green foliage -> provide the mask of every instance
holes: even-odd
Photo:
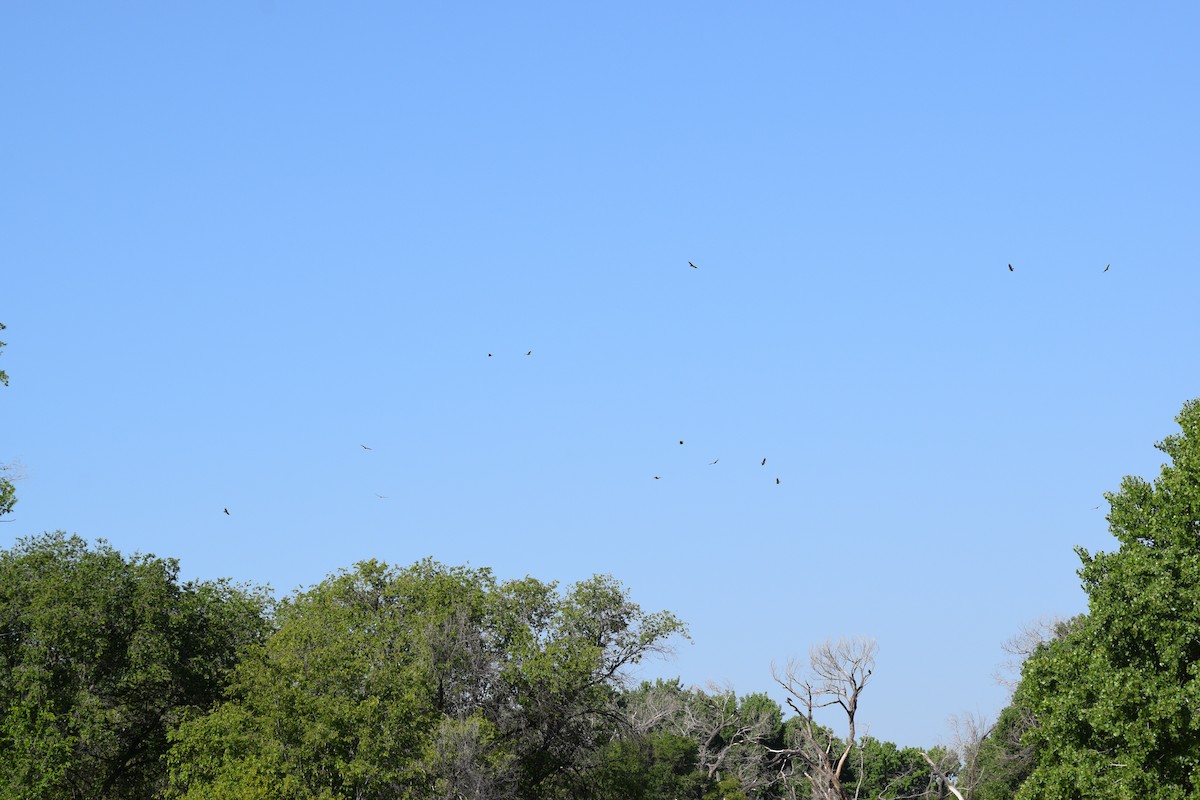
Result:
[[[763,798],[770,785],[778,781],[779,768],[768,748],[781,749],[784,741],[784,725],[779,704],[765,694],[750,694],[739,699],[733,690],[683,688],[678,680],[658,680],[652,683],[647,681],[623,695],[620,702],[622,713],[635,730],[653,733],[665,733],[686,738],[697,745],[696,767],[706,777],[705,792],[731,797],[740,794]]]
[[[1025,734],[1034,724],[1033,713],[1015,701],[1001,712],[989,735],[980,744],[976,764],[979,782],[971,796],[971,800],[1012,800],[1017,791],[1032,772],[1035,764],[1035,752],[1033,746],[1022,741]]]
[[[848,764],[843,784],[852,793],[857,791],[858,796],[890,800],[897,798],[919,797],[929,790],[933,781],[933,775],[927,763],[921,758],[919,749],[912,747],[900,748],[892,742],[881,741],[865,735],[858,743],[858,748]]]
[[[1077,549],[1083,565],[1079,572],[1089,599],[1089,614],[1071,634],[1042,648],[1026,663],[1016,700],[1035,715],[1038,723],[1025,737],[1037,752],[1036,767],[1017,795],[1021,798],[1200,798],[1200,401],[1186,404],[1177,419],[1183,431],[1156,445],[1172,459],[1152,485],[1137,477],[1124,478],[1119,492],[1110,495],[1110,530],[1121,543],[1118,552],[1093,554]]]
[[[264,597],[223,582],[178,584],[176,561],[143,554],[126,559],[102,541],[92,550],[84,540],[59,533],[21,540],[12,550],[0,551],[0,796],[28,800],[72,797],[145,798],[157,795],[166,777],[160,760],[167,748],[167,731],[186,711],[208,708],[217,698],[241,651],[264,635]]]
[[[529,578],[498,585],[489,571],[448,568],[427,559],[404,570],[365,561],[279,604],[275,634],[239,667],[229,699],[212,713],[185,721],[174,734],[169,761],[173,797],[193,799],[237,796],[296,799],[484,796],[526,798],[587,796],[609,763],[596,757],[619,731],[615,702],[622,668],[663,647],[665,639],[684,630],[671,614],[644,614],[615,580],[595,577],[560,595],[555,586]],[[665,781],[660,765],[670,760],[650,747],[649,774]],[[634,757],[613,744],[612,757],[622,763]]]
[[[601,800],[702,800],[706,788],[713,788],[704,773],[697,768],[698,745],[693,739],[664,731],[657,731],[648,734],[625,737],[614,740],[602,747],[598,755],[598,767],[594,772],[591,797]]]
[[[4,477],[0,477],[0,517],[10,513],[16,502],[16,498],[15,487],[10,479]],[[0,472],[5,471],[6,467],[0,467]]]

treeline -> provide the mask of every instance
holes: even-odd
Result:
[[[845,745],[832,732],[796,716],[786,720],[778,703],[762,693],[739,697],[730,690],[689,688],[674,680],[624,687],[623,671],[687,632],[669,612],[645,613],[615,580],[601,575],[565,589],[531,578],[500,582],[486,569],[447,567],[429,560],[398,569],[371,560],[275,603],[266,591],[220,581],[180,583],[175,560],[139,555],[127,559],[108,545],[57,533],[23,540],[0,556],[0,796],[18,798],[500,798],[764,798],[808,796],[812,790],[800,755],[813,732],[838,756]],[[915,750],[863,737],[839,779],[875,797],[936,796],[937,778]],[[954,755],[940,750],[933,753],[951,775],[958,770]]]
[[[654,800],[910,798],[959,797],[968,800],[1200,797],[1200,403],[1191,402],[1178,418],[1182,431],[1157,445],[1171,459],[1153,483],[1130,477],[1110,495],[1110,528],[1121,546],[1112,554],[1078,551],[1089,613],[1053,627],[1029,649],[1011,704],[993,725],[968,725],[952,748],[907,748],[856,734],[859,701],[874,669],[874,644],[863,640],[829,642],[813,649],[811,660],[776,676],[787,695],[787,712],[769,696],[662,681],[626,686],[627,668],[665,649],[687,630],[670,612],[645,613],[616,580],[601,575],[566,588],[532,578],[500,582],[486,569],[448,567],[429,560],[401,568],[367,560],[279,601],[263,589],[220,581],[180,582],[176,560],[148,555],[124,556],[109,546],[56,532],[22,540],[0,554],[0,797],[30,800],[113,798],[369,800],[376,798]],[[838,711],[834,730],[814,720],[822,708]]]

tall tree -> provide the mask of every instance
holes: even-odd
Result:
[[[265,597],[226,583],[178,583],[178,563],[146,554],[125,558],[101,540],[93,549],[78,537],[56,533],[19,541],[12,550],[0,550],[0,796],[28,800],[149,798],[160,795],[166,777],[162,758],[167,748],[167,731],[186,711],[210,707],[217,699],[242,649],[263,637]]]
[[[1024,737],[1036,749],[1036,767],[1018,792],[1018,798],[1194,798],[1200,795],[1200,401],[1190,401],[1177,418],[1182,431],[1155,445],[1170,458],[1152,484],[1138,477],[1125,477],[1118,492],[1108,494],[1110,530],[1121,546],[1114,552],[1093,554],[1077,547],[1082,564],[1079,574],[1089,599],[1088,614],[1069,635],[1041,647],[1026,663],[1015,700],[1032,712],[1038,722]]]
[[[773,669],[774,678],[788,694],[787,703],[798,715],[793,718],[798,740],[787,747],[774,751],[784,770],[803,774],[807,780],[814,800],[843,800],[857,793],[848,790],[846,780],[851,773],[851,757],[860,746],[857,737],[857,716],[859,699],[872,674],[877,646],[873,639],[859,638],[830,641],[811,649],[808,670],[791,660],[782,675]],[[838,741],[832,732],[815,722],[814,715],[819,709],[838,707],[846,722],[846,737]]]
[[[498,585],[488,570],[450,569],[428,559],[404,570],[373,561],[363,562],[279,604],[276,630],[263,648],[240,666],[230,698],[212,713],[189,720],[175,732],[169,760],[174,796],[193,800],[237,797],[293,799],[458,798],[485,800],[590,797],[605,762],[596,756],[620,731],[616,702],[625,667],[662,648],[683,626],[669,613],[645,614],[612,578],[594,577],[560,593],[555,585],[528,578]]]

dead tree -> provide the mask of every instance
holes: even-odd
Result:
[[[781,777],[799,771],[809,782],[813,800],[847,800],[858,795],[857,786],[851,794],[843,784],[847,764],[857,745],[856,719],[859,699],[872,674],[877,646],[875,640],[861,637],[826,642],[810,650],[809,667],[806,671],[793,659],[782,675],[772,666],[772,676],[788,694],[785,702],[797,713],[799,741],[793,746],[777,750],[769,749],[779,767]],[[838,741],[831,731],[819,725],[813,717],[816,709],[839,707],[846,718],[847,733],[844,740]]]

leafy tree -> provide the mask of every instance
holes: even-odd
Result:
[[[598,755],[598,768],[594,771],[593,796],[605,800],[700,800],[717,787],[698,766],[698,746],[692,738],[664,731],[657,731],[647,734],[638,734],[614,739],[602,747]]]
[[[711,790],[720,787],[719,795],[737,792],[758,796],[779,778],[779,768],[771,763],[769,748],[781,749],[784,744],[784,727],[780,705],[765,694],[750,694],[739,699],[732,689],[711,685],[705,690],[697,688],[685,689],[678,680],[645,682],[622,698],[622,709],[633,729],[639,732],[664,732],[690,738],[697,745],[697,765],[709,782]]]
[[[489,571],[449,568],[427,559],[402,571],[374,561],[363,562],[279,604],[276,633],[239,667],[229,699],[212,713],[188,720],[175,733],[169,759],[173,796],[189,799],[235,797],[305,799],[587,797],[605,764],[596,754],[620,732],[615,706],[623,668],[662,648],[665,640],[683,628],[670,614],[644,614],[616,581],[602,576],[584,581],[560,596],[556,586],[529,578],[497,585]]]
[[[264,596],[223,582],[179,584],[177,561],[139,554],[127,559],[102,541],[91,549],[83,539],[59,533],[19,540],[13,550],[0,550],[0,795],[25,800],[73,798],[146,798],[160,795],[166,775],[160,760],[167,749],[167,730],[189,709],[205,709],[215,702],[241,651],[264,635]]]
[[[1032,712],[1015,701],[1002,711],[988,736],[980,743],[976,759],[979,778],[970,800],[1011,800],[1032,771],[1035,763],[1035,752],[1032,745],[1023,743],[1024,734],[1036,724]]]
[[[1116,552],[1091,554],[1077,547],[1082,564],[1079,574],[1089,599],[1089,612],[1070,635],[1041,647],[1025,665],[1015,701],[1032,712],[1038,722],[1024,737],[1036,752],[1036,766],[1016,796],[1020,798],[1200,798],[1200,401],[1190,401],[1177,418],[1182,433],[1167,437],[1156,446],[1171,458],[1153,484],[1136,477],[1125,477],[1118,492],[1108,494],[1110,530],[1121,544]]]
[[[859,759],[848,764],[845,785],[854,787],[854,792],[858,797],[888,800],[929,796],[936,797],[936,792],[932,791],[933,773],[921,757],[919,749],[912,747],[899,748],[896,744],[865,736],[860,740],[857,755]]]

